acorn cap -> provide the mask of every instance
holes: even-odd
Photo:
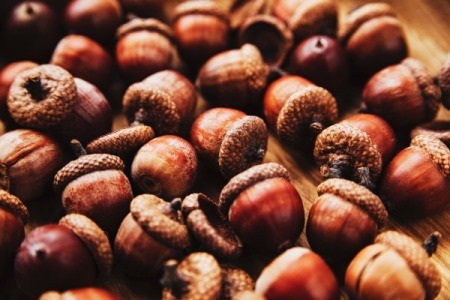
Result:
[[[448,109],[450,109],[450,54],[448,54],[438,76],[439,85],[442,93],[442,97],[441,99],[444,106]]]
[[[422,151],[436,164],[443,175],[450,182],[450,150],[443,142],[438,139],[429,136],[421,135],[417,135],[411,142],[411,146]]]
[[[208,300],[219,299],[221,292],[221,284],[222,282],[221,269],[216,259],[210,254],[203,252],[196,252],[189,255],[178,264],[175,260],[170,260],[166,263],[164,276],[162,282],[164,287],[162,299],[201,299]]]
[[[57,193],[61,193],[68,184],[72,181],[84,175],[98,171],[111,170],[118,170],[123,171],[125,167],[124,163],[118,156],[107,154],[90,154],[81,156],[77,159],[70,162],[60,170],[57,173],[54,178],[54,182],[53,183],[54,189]]]
[[[221,264],[222,274],[222,299],[233,299],[239,293],[245,291],[254,291],[255,284],[253,280],[249,274],[243,270],[235,266],[228,264]]]
[[[127,90],[123,99],[123,103],[124,111],[129,121],[131,122],[135,120],[135,115],[140,109],[144,109],[145,116],[142,122],[147,125],[150,125],[155,131],[157,135],[170,134],[174,134],[178,133],[180,127],[181,119],[178,113],[177,108],[170,95],[156,87],[148,83],[142,82],[131,85]]]
[[[267,128],[264,122],[261,118],[254,116],[246,116],[234,122],[227,132],[220,146],[218,164],[219,162],[219,170],[223,177],[229,178],[247,169],[253,165],[258,164],[262,162],[267,149],[268,137],[268,133]]]
[[[123,158],[125,156],[141,147],[150,140],[154,138],[155,134],[151,127],[144,125],[137,125],[118,130],[99,137],[88,144],[86,148],[88,153],[105,153],[115,155]]]
[[[243,60],[242,62],[245,73],[247,85],[251,94],[259,94],[266,86],[267,82],[267,78],[269,74],[269,67],[265,63],[258,48],[251,44],[245,44],[240,48],[240,52]]]
[[[232,299],[233,300],[265,300],[265,297],[253,291],[244,291],[236,294]]]
[[[242,45],[246,43],[251,43],[251,40],[256,37],[256,40],[260,39],[271,33],[276,35],[277,44],[270,46],[275,48],[274,52],[278,55],[277,56],[271,57],[264,57],[264,53],[261,53],[265,62],[271,66],[279,66],[284,62],[285,58],[293,43],[293,35],[290,29],[286,27],[285,23],[274,16],[268,15],[257,15],[247,19],[240,27],[238,35],[239,44]],[[258,31],[254,30],[263,24],[265,26]],[[263,43],[268,41],[260,41]],[[271,29],[268,29],[269,25]],[[275,41],[275,38],[271,39]]]
[[[263,164],[254,166],[235,176],[230,180],[226,186],[222,189],[219,200],[219,207],[223,213],[227,214],[229,208],[233,202],[239,195],[243,191],[259,182],[263,181],[267,179],[276,178],[283,178],[290,182],[289,173],[286,168],[281,165],[277,163],[267,163]]]
[[[344,23],[340,27],[338,31],[338,38],[342,43],[346,44],[347,42],[353,34],[363,24],[368,21],[376,18],[381,17],[387,16],[396,17],[395,11],[392,6],[386,3],[368,3],[356,9],[350,13]]]
[[[191,241],[187,226],[182,222],[181,213],[180,211],[172,207],[171,203],[165,201],[155,195],[143,194],[133,199],[130,206],[130,212],[135,220],[147,234],[156,240],[172,248],[179,249],[185,249],[191,246]]]
[[[316,140],[314,151],[314,155],[316,162],[321,168],[321,173],[323,177],[328,177],[327,173],[328,165],[331,161],[334,155],[344,155],[349,156],[349,160],[355,170],[361,167],[365,167],[369,168],[371,179],[375,182],[381,173],[382,167],[382,157],[377,145],[373,143],[370,137],[364,132],[354,127],[344,121],[328,127],[319,134]]]
[[[333,194],[357,206],[373,218],[379,227],[384,227],[388,218],[388,214],[386,209],[380,198],[365,187],[345,179],[333,178],[325,181],[317,187],[317,192],[319,196],[325,194]]]
[[[77,94],[77,88],[73,76],[61,67],[53,65],[42,65],[23,72],[16,76],[14,81],[11,86],[7,101],[8,109],[15,122],[22,126],[39,129],[47,128],[56,125],[70,115],[78,99]]]
[[[20,199],[6,191],[0,189],[0,209],[6,210],[7,211],[12,214],[21,219],[21,220],[24,225],[28,222],[29,213],[26,207],[20,200]]]
[[[85,244],[93,256],[97,264],[98,270],[101,276],[106,276],[112,271],[113,256],[110,244],[107,235],[99,228],[97,224],[87,217],[79,214],[68,214],[59,221],[59,225],[65,226],[73,231]]]
[[[421,281],[427,293],[427,299],[433,299],[438,295],[441,288],[441,274],[429,257],[426,251],[410,237],[395,231],[387,231],[382,233],[375,238],[375,243],[383,244],[399,253],[405,260],[414,273],[416,274]]]
[[[231,29],[235,30],[241,27],[244,22],[248,19],[261,13],[265,10],[266,6],[266,0],[235,0],[232,7],[230,9],[230,25]]]
[[[434,121],[419,125],[411,131],[410,137],[412,139],[419,135],[423,135],[438,139],[448,146],[450,145],[450,121]]]
[[[319,122],[325,127],[330,124],[334,124],[338,117],[338,111],[336,99],[326,90],[320,87],[312,86],[303,89],[291,95],[286,102],[281,110],[277,119],[277,133],[281,140],[286,143],[298,143],[304,140],[305,135],[311,135],[310,125],[315,122]]]
[[[156,32],[164,36],[172,42],[173,42],[173,33],[170,27],[164,23],[156,19],[152,18],[143,19],[141,18],[135,18],[124,24],[119,27],[116,34],[116,37],[118,40],[122,38],[126,35],[133,32],[142,31]]]
[[[228,259],[233,259],[239,257],[242,251],[242,243],[233,231],[226,219],[219,210],[219,209],[213,201],[204,194],[196,193],[188,196],[183,200],[181,209],[186,221],[187,225],[199,243],[216,256]]]
[[[179,18],[186,15],[195,14],[208,15],[215,16],[222,19],[224,22],[228,22],[228,15],[226,10],[224,6],[219,3],[215,1],[201,0],[191,1],[184,2],[176,6],[174,10],[174,17],[173,21],[175,21]]]
[[[423,97],[426,105],[427,120],[432,120],[436,115],[439,108],[441,93],[440,89],[434,82],[433,78],[429,72],[423,64],[418,60],[411,58],[405,58],[401,63],[401,65],[405,66],[411,73],[415,79]]]
[[[297,7],[294,13],[288,22],[289,26],[299,40],[314,35],[328,33],[326,30],[326,25],[333,24],[335,28],[337,25],[337,9],[335,1],[331,0],[317,0],[313,1],[300,1],[300,3]]]

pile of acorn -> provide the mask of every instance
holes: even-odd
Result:
[[[118,299],[110,292],[93,286],[111,273],[113,267],[126,276],[150,278],[162,285],[162,299],[339,299],[339,280],[353,299],[434,299],[441,289],[441,274],[429,258],[436,250],[440,234],[434,231],[421,247],[410,237],[395,231],[382,231],[390,215],[407,220],[437,214],[450,202],[450,127],[448,123],[426,123],[434,119],[441,103],[450,108],[450,55],[435,79],[420,61],[407,57],[408,51],[403,29],[391,6],[378,2],[354,8],[339,25],[335,0],[285,0],[183,1],[168,9],[168,0],[58,0],[24,1],[2,0],[0,6],[0,59],[6,64],[0,72],[0,115],[7,131],[0,139],[0,277],[12,276],[26,295],[41,299]],[[267,127],[292,151],[312,153],[325,181],[317,187],[318,197],[307,218],[306,235],[311,249],[295,246],[305,224],[303,202],[285,167],[276,163],[263,163],[269,135]],[[53,193],[67,213],[58,223],[37,227],[24,236],[28,215],[26,205],[43,197],[53,183]],[[366,111],[340,120],[336,97],[350,87],[350,80],[365,84],[362,96]],[[199,168],[204,164],[202,179],[215,172],[225,180],[218,200],[193,190]],[[242,255],[268,257],[272,260],[254,280],[242,267]],[[120,102],[130,126],[111,132],[113,109]],[[395,134],[412,134],[411,146],[401,151]],[[345,266],[345,278],[340,279],[334,267],[338,263]],[[200,94],[210,106],[198,115]]]

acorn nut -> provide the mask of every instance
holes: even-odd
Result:
[[[79,157],[66,165],[55,175],[53,184],[55,190],[61,197],[63,205],[67,213],[79,213],[87,216],[96,222],[99,226],[110,234],[114,234],[119,226],[122,219],[126,216],[129,205],[133,197],[130,182],[123,172],[124,168],[124,163],[119,157],[108,154],[87,154],[79,142],[73,141],[72,146]]]
[[[412,238],[395,231],[387,231],[377,236],[374,244],[367,247],[360,251],[349,265],[345,275],[345,286],[351,297],[355,299],[378,299],[382,300],[387,299],[433,299],[437,297],[441,288],[441,276],[439,271],[429,257],[434,253],[441,235],[437,232],[432,233],[421,248]]]
[[[299,238],[304,226],[304,212],[302,200],[295,188],[289,181],[288,171],[281,165],[274,163],[268,163],[255,166],[233,177],[221,191],[219,205],[222,211],[227,215],[232,228],[245,246],[257,252],[272,254],[290,247]]]
[[[144,194],[133,199],[130,206],[130,213],[126,216],[121,225],[116,236],[114,246],[114,252],[118,263],[123,269],[126,274],[137,277],[146,277],[154,275],[163,268],[163,263],[168,259],[174,258],[180,256],[182,252],[191,247],[191,239],[187,227],[183,221],[180,209],[180,199],[175,199],[170,203],[163,200],[154,195]]]
[[[380,198],[364,187],[348,180],[335,178],[326,180],[317,187],[317,191],[319,196],[311,207],[306,228],[306,235],[312,250],[324,257],[335,262],[349,262],[359,250],[371,243],[380,229],[384,227],[388,218],[387,212]]]
[[[111,248],[106,234],[91,220],[83,215],[75,214],[69,214],[62,218],[58,225],[54,224],[38,227],[30,232],[20,246],[15,261],[15,277],[18,284],[27,295],[36,297],[46,291],[52,290],[59,291],[86,286],[93,284],[97,278],[108,275],[111,271],[113,259]]]
[[[316,162],[320,167],[320,173],[325,178],[343,178],[351,180],[372,190],[375,188],[382,169],[383,164],[389,160],[393,154],[396,142],[396,138],[392,129],[384,120],[377,116],[369,114],[357,114],[325,129],[318,136],[315,144],[314,155]]]

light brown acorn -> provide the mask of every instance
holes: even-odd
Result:
[[[377,236],[374,244],[367,247],[360,251],[352,261],[347,269],[345,277],[345,286],[350,295],[354,299],[380,300],[395,299],[433,299],[437,297],[441,288],[441,274],[429,257],[435,252],[441,235],[437,232],[432,233],[423,244],[421,248],[413,239],[406,235],[395,231],[387,231]]]

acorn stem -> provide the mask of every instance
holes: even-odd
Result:
[[[367,167],[360,167],[356,169],[354,175],[354,180],[359,184],[369,189],[370,190],[374,190],[375,188],[375,184],[372,182],[370,174],[370,169]]]
[[[350,160],[348,156],[346,155],[333,155],[335,156],[331,157],[328,163],[328,174],[325,174],[325,177],[330,178],[341,178],[345,177],[345,173],[346,175],[350,169]]]
[[[144,120],[146,119],[148,115],[145,109],[141,108],[135,112],[134,121],[129,125],[132,126],[140,125],[144,124]]]
[[[82,144],[78,140],[74,139],[72,140],[71,140],[70,144],[72,151],[77,158],[87,154],[86,150],[85,149]]]
[[[324,128],[322,124],[323,123],[318,122],[314,121],[316,122],[311,123],[309,127],[314,134],[316,135],[320,134],[323,130]]]
[[[431,257],[436,251],[440,240],[442,236],[440,232],[436,231],[435,231],[428,236],[422,244],[422,246],[426,251],[429,257],[430,256]]]
[[[172,259],[166,262],[164,266],[164,273],[162,278],[160,282],[163,286],[171,290],[174,295],[175,295],[177,299],[182,297],[183,291],[190,283],[184,279],[177,271],[178,263],[177,261]]]

